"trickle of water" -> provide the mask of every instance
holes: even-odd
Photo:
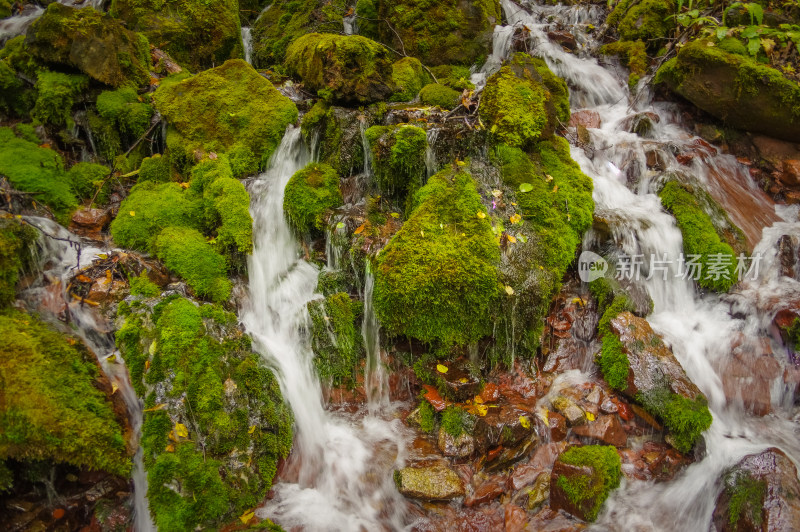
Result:
[[[243,44],[244,52],[244,58],[247,63],[252,64],[252,48],[253,50],[251,27],[241,27],[241,36]]]
[[[435,144],[437,140],[439,132],[439,128],[432,128],[427,130],[426,134],[427,138],[427,142],[425,156],[426,174],[428,179],[438,171],[439,167],[435,151]]]
[[[362,324],[362,335],[364,342],[366,354],[365,386],[369,411],[373,413],[385,408],[389,405],[389,391],[388,376],[382,360],[380,348],[380,327],[373,304],[374,276],[371,269],[371,264],[367,262],[365,277],[364,304],[364,316]]]
[[[363,173],[368,180],[372,175],[372,152],[366,135],[366,131],[369,127],[364,116],[359,116],[359,123],[360,135],[362,146],[364,162],[364,168]]]
[[[404,524],[406,504],[394,486],[390,470],[402,466],[405,455],[406,430],[398,419],[370,414],[350,416],[328,412],[324,409],[321,387],[313,366],[313,357],[307,332],[310,324],[306,304],[315,297],[317,268],[300,258],[299,247],[284,217],[283,206],[284,187],[292,175],[309,161],[310,157],[298,129],[290,127],[273,157],[270,168],[253,182],[251,211],[254,221],[254,250],[249,262],[250,296],[241,313],[244,325],[253,338],[254,346],[275,371],[284,397],[291,406],[295,420],[295,437],[293,450],[287,464],[285,478],[276,480],[273,497],[257,513],[275,520],[287,528],[300,527],[305,530],[352,530],[401,529]]]

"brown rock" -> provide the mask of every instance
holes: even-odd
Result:
[[[567,423],[571,426],[579,425],[586,421],[585,412],[579,407],[575,401],[563,395],[560,395],[551,401],[553,408],[566,419]]]
[[[470,507],[490,502],[500,496],[505,491],[506,479],[505,475],[495,475],[488,478],[476,488],[472,493],[467,495],[464,502],[465,506]]]
[[[449,456],[459,458],[469,457],[475,450],[475,441],[473,437],[466,433],[460,434],[456,439],[443,429],[439,429],[437,442],[439,448],[445,456]]]
[[[573,428],[574,433],[580,436],[591,438],[618,447],[624,447],[627,443],[627,435],[616,415],[599,416],[595,421]]]
[[[575,37],[571,33],[564,31],[549,31],[547,34],[550,41],[556,42],[565,48],[569,50],[573,51],[577,49],[577,43]]]
[[[479,393],[481,385],[480,379],[470,369],[470,364],[468,360],[460,359],[448,364],[433,363],[428,369],[444,387],[443,393],[446,397],[459,402],[463,402],[472,398]],[[444,374],[437,368],[441,365],[447,366],[447,370]],[[441,386],[437,385],[440,390]]]
[[[597,111],[589,110],[581,110],[573,113],[570,118],[569,126],[574,127],[581,125],[587,128],[599,128],[601,125],[601,117]]]
[[[474,434],[477,449],[484,452],[490,448],[500,445],[507,446],[513,446],[528,438],[535,435],[535,425],[532,414],[526,410],[510,405],[505,405],[499,408],[490,408],[486,416],[479,417],[475,425]],[[523,423],[523,419],[528,420]]]
[[[568,429],[567,426],[566,419],[560,414],[556,412],[548,412],[548,429],[549,427],[551,441],[557,442],[566,439]]]
[[[90,289],[89,293],[85,299],[97,303],[101,303],[110,300],[114,300],[122,298],[127,289],[127,283],[117,280],[110,280],[104,276],[95,280]]]
[[[495,402],[500,398],[500,391],[497,385],[490,382],[486,383],[483,389],[480,394],[481,399],[486,403]]]
[[[584,510],[571,501],[566,493],[561,487],[558,482],[558,477],[563,476],[569,479],[576,477],[583,477],[592,478],[594,475],[594,471],[591,467],[585,466],[577,466],[565,463],[560,461],[556,461],[551,474],[550,485],[550,507],[555,510],[562,510],[581,519],[585,517]]]
[[[456,472],[442,464],[426,467],[408,467],[395,471],[394,476],[395,483],[400,493],[407,497],[426,501],[447,500],[462,496],[465,492],[463,482]]]
[[[509,503],[505,508],[505,532],[520,532],[526,529],[527,517],[526,511],[518,506]]]
[[[87,208],[83,208],[78,210],[74,213],[70,223],[70,231],[79,235],[95,240],[100,240],[103,229],[110,223],[111,219],[110,211],[106,209]]]
[[[781,175],[781,180],[784,185],[795,187],[800,185],[800,160],[792,159],[792,160],[783,160],[783,171]]]

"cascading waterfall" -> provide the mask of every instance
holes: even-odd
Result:
[[[285,467],[286,473],[274,486],[274,498],[258,511],[259,515],[274,519],[288,529],[297,526],[307,530],[353,530],[400,529],[404,524],[406,503],[394,487],[390,470],[402,466],[405,454],[406,431],[399,419],[372,414],[350,415],[325,411],[323,403],[322,389],[314,370],[308,333],[309,321],[306,305],[315,296],[318,268],[300,258],[299,246],[283,215],[283,191],[290,177],[311,159],[299,129],[290,127],[273,157],[270,168],[255,180],[251,189],[251,210],[254,221],[254,250],[249,262],[250,296],[241,313],[244,325],[253,338],[255,347],[275,370],[283,394],[293,410],[295,421],[295,438],[292,454]]]
[[[43,230],[40,240],[42,250],[39,262],[49,268],[41,273],[58,289],[54,292],[37,283],[20,293],[20,297],[32,308],[58,309],[63,301],[67,303],[70,320],[77,334],[96,356],[103,372],[112,383],[116,383],[125,403],[133,432],[133,445],[137,447],[143,420],[143,404],[137,396],[130,381],[128,370],[123,359],[116,349],[111,324],[106,323],[93,311],[93,307],[72,300],[67,291],[67,284],[71,276],[107,251],[91,245],[82,245],[80,238],[53,221],[45,218],[31,217],[29,221],[33,226]],[[147,498],[147,479],[142,457],[142,448],[137,448],[132,475],[134,490],[134,531],[139,532],[152,532],[156,530],[149,513]]]
[[[244,58],[247,63],[252,64],[252,51],[253,47],[252,40],[252,27],[241,27],[241,34],[244,51]]]
[[[781,208],[776,215],[765,211],[764,199],[746,176],[746,171],[732,156],[709,153],[695,158],[688,169],[680,166],[667,148],[696,148],[694,135],[681,126],[673,105],[649,102],[649,94],[643,91],[629,109],[630,96],[621,73],[602,67],[588,55],[568,53],[547,38],[548,26],[566,26],[585,43],[583,25],[589,22],[599,25],[602,20],[594,7],[526,5],[530,12],[507,0],[501,2],[509,24],[528,28],[532,53],[544,58],[552,70],[570,83],[572,110],[587,108],[598,112],[603,126],[591,130],[593,151],[573,146],[572,155],[587,175],[593,177],[596,214],[610,223],[610,229],[619,254],[677,258],[682,252],[682,237],[672,217],[663,210],[645,165],[640,163],[639,181],[628,184],[630,161],[644,161],[646,151],[661,147],[664,170],[687,171],[711,191],[720,186],[719,173],[731,175],[721,191],[730,198],[752,196],[755,213],[764,226],[780,219],[760,235],[753,229],[749,232],[761,238],[753,253],[763,257],[761,273],[757,279],[744,281],[731,295],[698,294],[690,281],[675,277],[675,265],[671,265],[665,280],[660,273],[647,280],[647,264],[643,270],[643,283],[655,306],[647,321],[663,336],[690,377],[706,395],[715,421],[705,435],[705,455],[671,481],[659,484],[628,480],[610,497],[596,525],[596,529],[707,530],[724,471],[746,455],[777,445],[797,463],[800,453],[791,411],[780,406],[784,395],[779,385],[774,397],[775,414],[767,419],[746,414],[740,405],[728,405],[720,371],[731,356],[731,339],[739,333],[752,342],[767,335],[770,319],[767,303],[798,295],[800,282],[778,275],[776,243],[781,234],[800,235],[797,208]],[[643,111],[656,114],[659,118],[646,140],[626,130],[626,118]],[[585,243],[591,246],[596,236],[589,232]],[[497,30],[494,35],[505,39],[505,33]]]
[[[365,276],[364,303],[364,316],[362,326],[362,333],[366,354],[366,362],[365,385],[369,411],[373,413],[387,407],[389,403],[389,392],[388,377],[381,358],[380,345],[380,325],[376,316],[373,302],[374,276],[371,270],[372,267],[368,261]]]

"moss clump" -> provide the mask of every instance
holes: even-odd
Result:
[[[6,176],[13,187],[18,190],[29,193],[38,201],[50,207],[62,223],[67,223],[70,213],[77,205],[77,201],[71,189],[70,181],[64,170],[63,161],[58,153],[50,149],[39,147],[34,143],[16,137],[10,128],[2,127],[0,131],[0,174]]]
[[[422,400],[419,405],[418,409],[419,413],[419,425],[423,432],[429,433],[434,430],[436,423],[436,412],[431,404],[427,400]]]
[[[503,67],[488,80],[481,99],[480,116],[497,142],[506,144],[512,147],[529,148],[538,140],[551,138],[559,121],[565,122],[569,117],[568,91],[564,82],[550,72],[542,60],[518,53],[512,59],[509,65]]]
[[[112,91],[104,91],[98,96],[96,104],[98,114],[104,119],[113,124],[120,133],[122,138],[126,140],[126,144],[131,144],[144,134],[150,126],[153,113],[152,105],[142,102],[134,89],[128,87]]]
[[[156,183],[164,183],[172,180],[170,165],[168,157],[162,157],[161,154],[154,154],[153,156],[143,159],[139,171],[138,183],[148,181]]]
[[[451,405],[441,412],[441,427],[443,430],[454,438],[458,438],[463,433],[467,431],[467,422],[466,418],[468,415],[464,410],[457,406]]]
[[[410,57],[406,57],[392,64],[392,81],[397,91],[391,97],[391,101],[396,101],[401,102],[413,100],[424,86],[431,82],[431,76],[425,70],[422,64],[418,59]]]
[[[373,126],[366,130],[366,137],[371,149],[374,167],[374,173],[379,187],[382,193],[399,198],[403,198],[418,189],[422,184],[425,174],[425,154],[427,147],[427,136],[426,131],[418,127],[404,124],[397,126]]]
[[[272,484],[278,460],[287,456],[292,443],[292,416],[282,397],[275,377],[251,350],[249,338],[239,329],[235,316],[214,305],[198,306],[186,299],[172,296],[151,308],[145,305],[131,310],[117,334],[117,343],[130,370],[132,382],[140,396],[146,396],[141,442],[148,479],[148,495],[150,511],[159,530],[170,531],[217,528],[258,504]]]
[[[229,59],[243,57],[238,10],[238,3],[234,0],[173,0],[166,2],[159,0],[112,0],[109,10],[111,15],[124,21],[128,27],[143,34],[154,45],[166,51],[179,63],[194,71],[204,70],[220,64]]]
[[[286,53],[285,65],[288,73],[301,79],[306,87],[325,99],[342,105],[362,105],[385,100],[394,92],[392,77],[393,72],[388,51],[376,42],[361,36],[344,36],[329,34],[312,33],[299,38],[291,44]]]
[[[342,197],[339,187],[339,177],[335,170],[326,164],[310,163],[308,166],[294,174],[287,184],[284,193],[284,210],[290,224],[300,233],[308,233],[314,230],[321,230],[325,227],[324,214],[342,205]]]
[[[158,258],[162,260],[167,267],[185,279],[191,288],[199,295],[217,302],[225,301],[229,298],[232,286],[231,282],[227,277],[227,262],[224,256],[220,255],[206,240],[204,236],[196,230],[186,227],[169,227],[161,232],[156,239],[154,245]]]
[[[624,0],[619,2],[609,16],[607,22],[610,27],[616,27],[622,41],[633,41],[640,40],[649,44],[652,49],[658,49],[669,36],[675,27],[675,21],[670,15],[676,14],[676,6],[674,1],[652,0],[642,0],[638,1]]]
[[[121,428],[106,395],[98,389],[99,370],[93,355],[77,341],[51,329],[36,317],[16,311],[8,310],[0,313],[0,336],[4,339],[0,354],[0,461],[10,458],[18,461],[49,460],[71,464],[75,466],[102,470],[121,475],[128,475],[131,466]]]
[[[627,296],[620,295],[615,297],[612,302],[608,303],[601,317],[598,327],[598,333],[602,340],[602,345],[599,364],[605,380],[613,388],[617,390],[623,390],[627,388],[627,382],[630,369],[630,364],[627,356],[623,351],[623,345],[618,336],[612,332],[610,322],[623,312],[633,310],[633,305]]]
[[[361,33],[385,43],[395,49],[404,49],[410,55],[418,58],[428,65],[455,64],[469,66],[478,62],[489,53],[494,26],[500,23],[502,14],[498,0],[447,0],[436,2],[413,0],[402,0],[394,2],[385,2],[377,0],[360,0],[357,5],[357,13],[364,17],[387,20],[389,24],[378,22],[367,23],[359,29]]]
[[[111,173],[109,168],[103,165],[93,163],[79,162],[72,166],[67,173],[67,177],[70,183],[73,193],[82,201],[91,201],[94,197],[97,203],[103,204],[108,201],[108,185],[105,180]]]
[[[207,225],[216,229],[216,244],[223,249],[245,254],[250,254],[252,250],[252,219],[249,212],[250,198],[243,184],[238,180],[228,177],[222,177],[213,181],[204,191],[204,200]]]
[[[640,79],[646,74],[649,62],[645,44],[641,39],[636,41],[619,41],[601,46],[601,53],[608,55],[617,55],[628,68],[629,70],[628,86],[632,90],[636,87]]]
[[[475,88],[474,84],[470,81],[471,73],[469,67],[458,65],[439,65],[431,68],[431,70],[436,77],[438,83],[460,92],[466,89],[471,90]]]
[[[230,60],[223,65],[178,82],[162,84],[153,97],[157,108],[175,129],[167,140],[171,156],[178,162],[193,161],[196,152],[228,152],[235,178],[253,172],[265,166],[281,139],[288,124],[294,123],[297,117],[297,109],[293,102],[282,95],[249,65],[241,60]]]
[[[614,446],[605,446],[589,445],[570,448],[559,456],[558,460],[569,465],[590,467],[592,471],[592,476],[578,475],[568,478],[561,474],[557,480],[558,486],[564,491],[568,498],[583,514],[587,521],[594,521],[608,496],[610,492],[619,486],[621,478],[621,460]]]
[[[765,479],[756,479],[749,473],[745,471],[734,471],[725,476],[725,490],[730,499],[727,506],[728,514],[728,523],[732,529],[736,529],[740,521],[745,519],[759,528],[763,521],[763,504],[767,489],[767,483]]]
[[[0,308],[10,304],[15,299],[17,283],[21,272],[28,267],[31,259],[30,248],[38,238],[38,233],[31,227],[19,220],[11,218],[0,218]]]
[[[147,181],[134,186],[129,195],[121,204],[119,214],[110,225],[110,232],[115,242],[122,247],[144,251],[153,251],[153,244],[155,239],[163,229],[170,227],[185,227],[200,230],[203,226],[203,208],[199,197],[183,190],[178,183],[155,183]]]
[[[136,296],[142,296],[146,298],[151,298],[156,297],[161,294],[160,288],[149,280],[145,271],[144,271],[137,277],[132,277],[129,279],[130,291],[131,295]]]
[[[363,355],[360,331],[356,326],[361,316],[360,305],[353,301],[347,293],[339,292],[328,296],[323,300],[315,300],[308,303],[308,309],[312,322],[311,337],[313,350],[315,354],[314,362],[319,378],[335,386],[346,386],[352,388],[355,384],[358,362]]]
[[[735,273],[737,259],[731,246],[721,240],[710,217],[702,208],[689,189],[674,181],[668,183],[659,194],[664,207],[672,213],[683,236],[684,251],[687,256],[687,263],[693,254],[701,266],[699,272],[698,285],[704,288],[724,293],[737,281]]]
[[[706,398],[701,395],[692,399],[670,392],[663,386],[646,393],[637,394],[637,400],[644,406],[647,411],[661,419],[671,435],[671,444],[681,453],[688,453],[704,432],[711,426],[713,419],[708,407]]]
[[[148,41],[124,27],[121,22],[92,8],[75,9],[55,2],[50,4],[44,14],[34,22],[27,34],[25,44],[30,53],[42,61],[75,67],[97,81],[114,87],[143,85],[148,83],[150,59]]]
[[[461,93],[444,85],[432,83],[425,86],[420,93],[420,99],[422,103],[426,105],[437,106],[446,110],[450,110],[457,106],[460,101]]]
[[[87,89],[89,80],[87,76],[76,74],[66,74],[57,72],[41,71],[38,75],[36,84],[37,98],[31,116],[40,123],[66,127],[70,129],[74,126],[72,109],[76,99],[80,95]]]
[[[440,342],[446,346],[469,344],[490,333],[491,325],[489,310],[498,293],[497,267],[499,253],[486,212],[472,178],[468,173],[448,167],[434,176],[414,195],[414,208],[409,219],[379,255],[377,262],[374,301],[379,320],[390,334],[412,337],[428,342]]]

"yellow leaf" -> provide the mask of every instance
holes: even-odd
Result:
[[[477,213],[477,217],[480,219],[482,219],[486,218],[486,214],[484,212],[480,211]]]
[[[512,236],[514,235],[507,234],[509,235],[506,235],[509,242],[512,243],[516,243],[517,241],[516,237]]]
[[[485,405],[475,405],[475,410],[477,415],[481,417],[484,417],[488,412],[488,407]]]
[[[595,415],[590,412],[585,412],[585,416],[588,421],[594,421],[595,419]]]
[[[469,381],[468,380],[467,378],[463,378],[459,379],[459,382],[463,384],[465,384]]]
[[[509,296],[514,294],[514,290],[511,286],[507,285],[505,287],[505,291]]]
[[[422,237],[426,236],[424,235],[424,231],[422,230],[421,229],[420,233]]]
[[[112,385],[112,395],[119,389],[119,385],[115,382],[113,382]]]
[[[518,214],[513,214],[509,219],[512,224],[515,224],[521,221],[521,216]]]
[[[168,444],[165,449],[166,452],[174,452],[175,449],[173,444]]]
[[[357,228],[354,232],[354,234],[360,234],[364,231],[365,227],[365,224],[363,224]]]
[[[526,416],[520,416],[519,419],[521,426],[526,429],[530,429],[530,421],[528,417]]]
[[[163,403],[151,408],[149,408],[144,410],[144,412],[150,412],[155,411],[162,410],[167,407],[167,403]]]
[[[436,367],[438,372],[443,373],[443,374],[448,372],[448,367],[445,366],[441,364],[437,364],[437,366]]]
[[[466,166],[466,162],[458,160],[456,160],[456,164],[461,167]]]
[[[498,189],[493,189],[492,192],[492,196],[496,198],[498,198],[502,196],[502,191]]]
[[[394,218],[399,218],[400,216],[400,214],[396,212],[393,212],[389,215]]]
[[[248,431],[248,434],[253,434],[256,428],[256,425],[252,425],[252,427],[251,425]]]
[[[135,215],[135,211],[130,211],[129,213],[131,217],[134,217]]]
[[[555,193],[559,192],[558,191],[558,185],[556,185],[553,190],[552,192]]]
[[[188,182],[181,182],[179,185],[184,189],[188,189],[190,185],[189,184]]]
[[[177,437],[189,438],[188,437],[188,430],[186,426],[180,423],[176,423],[175,428],[175,433]]]
[[[247,524],[249,521],[255,517],[255,515],[253,511],[246,511],[245,513],[240,516],[240,521],[241,520],[243,524]]]
[[[105,358],[106,362],[112,363],[116,362],[117,357],[116,354],[112,354]]]
[[[483,404],[484,402],[483,398],[479,395],[476,395],[474,398],[474,402],[477,404]]]
[[[552,181],[553,179],[553,177],[551,175],[547,174],[545,174],[546,180],[548,183]]]

